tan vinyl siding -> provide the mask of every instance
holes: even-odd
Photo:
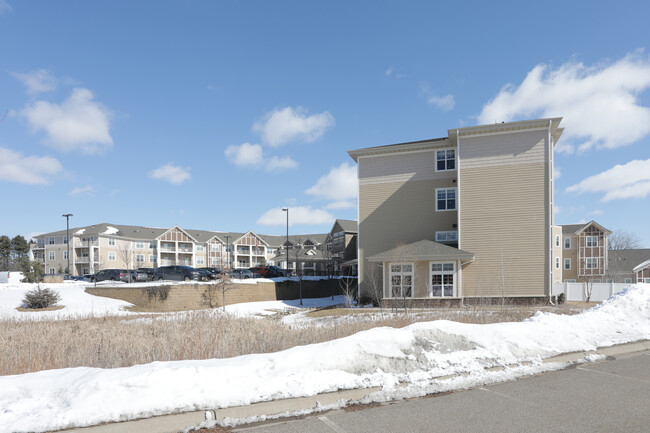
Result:
[[[457,223],[457,211],[435,212],[435,189],[445,187],[456,187],[452,178],[438,180],[383,183],[369,185],[360,185],[359,206],[359,278],[363,285],[366,257],[383,252],[396,247],[400,244],[406,244],[425,239],[435,240],[435,232],[457,230],[452,226]],[[365,162],[364,158],[360,164],[361,167]]]
[[[563,236],[563,264],[565,258],[571,258],[571,270],[563,270],[563,281],[570,280],[578,280],[578,237],[574,235],[566,234],[566,232]],[[564,249],[564,239],[568,237],[571,239],[571,248],[567,249]]]
[[[543,296],[547,294],[549,261],[548,252],[549,224],[548,165],[545,161],[546,155],[545,134],[542,130],[493,136],[461,137],[460,154],[460,248],[475,254],[475,261],[463,268],[463,296],[501,296],[502,290],[505,296]]]
[[[561,226],[553,226],[553,234],[552,238],[553,242],[553,255],[552,253],[553,261],[552,265],[553,267],[553,282],[562,282],[563,280],[564,259],[562,254],[563,250],[563,241],[562,230]],[[555,264],[556,258],[559,258],[559,268],[556,268]],[[556,246],[556,239],[559,239],[559,246]]]
[[[396,154],[359,158],[359,164],[358,175],[360,184],[400,182],[452,178],[456,176],[456,170],[443,171],[435,172],[436,162],[436,150],[420,151],[401,154]],[[439,149],[449,148],[448,144]]]

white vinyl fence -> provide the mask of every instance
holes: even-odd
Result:
[[[588,298],[592,302],[601,302],[611,297],[612,295],[621,292],[632,284],[627,283],[555,283],[553,289],[553,294],[558,295],[564,293],[566,297],[566,301],[571,301],[586,302]]]

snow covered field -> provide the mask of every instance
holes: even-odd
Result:
[[[342,389],[380,386],[383,390],[372,395],[372,400],[379,401],[463,388],[509,379],[563,366],[540,363],[543,358],[567,352],[587,350],[650,338],[650,284],[631,288],[598,306],[574,316],[539,313],[525,322],[476,325],[444,321],[418,323],[401,329],[377,328],[329,342],[296,347],[281,352],[241,356],[227,359],[198,361],[159,362],[119,369],[74,368],[0,377],[0,432],[46,431],[176,412],[241,405],[280,398],[298,397]],[[467,375],[439,381],[434,378],[464,371]],[[503,371],[486,371],[487,367],[512,365]]]

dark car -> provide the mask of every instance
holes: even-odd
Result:
[[[242,279],[255,278],[255,274],[250,271],[251,270],[245,269],[233,269],[235,270],[228,271],[227,274],[228,275],[232,278]]]
[[[214,274],[211,272],[205,269],[197,269],[201,274],[201,280],[204,281],[215,280],[216,278],[216,274]]]
[[[197,281],[202,279],[202,275],[200,271],[192,267],[188,266],[174,265],[176,266],[164,266],[156,268],[153,279],[157,281],[165,280],[186,281],[196,280]]]
[[[98,272],[91,276],[91,282],[110,281],[128,281],[129,275],[127,270],[123,269],[105,269]]]
[[[250,271],[261,276],[261,277],[268,278],[282,277],[285,276],[285,272],[280,268],[276,266],[258,266],[256,267],[249,268]]]
[[[211,275],[210,279],[216,279],[218,275],[222,273],[222,271],[220,268],[212,267],[203,267],[201,268],[197,268],[200,270],[204,270],[210,273]]]
[[[147,281],[152,281],[154,277],[156,269],[154,268],[140,268],[137,270],[146,273],[147,277]]]

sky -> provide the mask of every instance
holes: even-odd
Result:
[[[284,234],[288,207],[291,234],[328,232],[335,218],[357,219],[356,167],[347,150],[447,136],[448,129],[496,122],[562,116],[565,132],[556,147],[555,223],[570,224],[595,220],[608,229],[632,233],[650,249],[650,74],[649,2],[547,2],[542,6],[522,7],[520,2],[391,2],[209,1],[109,2],[0,0],[0,234],[27,236],[66,228],[62,214],[72,213],[71,227],[105,222],[144,226]]]

